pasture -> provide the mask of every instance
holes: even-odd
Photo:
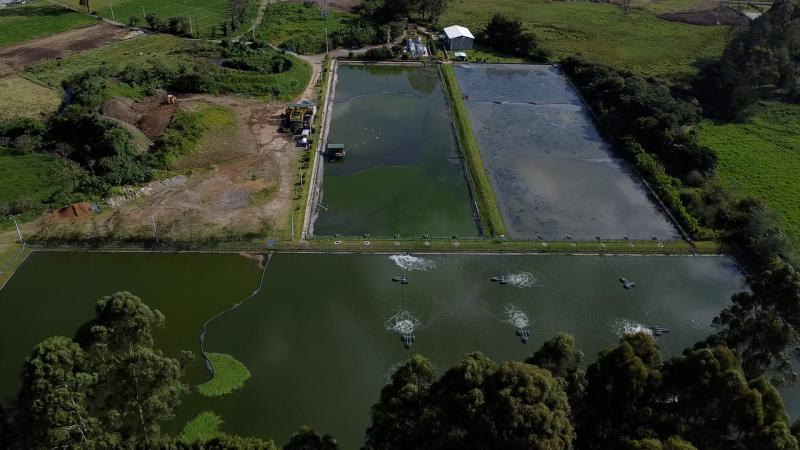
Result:
[[[211,37],[215,35],[221,36],[221,28],[224,23],[230,24],[230,20],[226,0],[114,0],[109,2],[101,1],[91,1],[90,6],[90,12],[95,12],[103,17],[128,24],[132,16],[138,18],[141,26],[145,26],[145,15],[150,14],[156,14],[159,19],[166,21],[169,17],[178,16],[184,16],[192,19],[193,29],[197,37]],[[258,1],[252,1],[252,7],[244,27],[240,27],[234,35],[246,30],[255,17]],[[85,10],[85,7],[80,6],[79,0],[60,0],[65,4],[75,8]]]
[[[96,24],[98,20],[43,1],[30,4],[0,9],[0,48],[19,43],[56,34],[68,30]]]
[[[8,76],[0,78],[0,120],[16,117],[23,117],[40,118],[56,112],[61,102],[61,98],[58,92],[25,79],[18,76]]]
[[[778,216],[779,222],[796,250],[800,250],[800,179],[800,135],[797,131],[800,127],[800,106],[777,103],[761,103],[754,116],[748,123],[719,125],[708,121],[701,124],[699,128],[700,142],[714,149],[719,157],[718,176],[739,194],[762,198]]]
[[[498,12],[521,19],[528,29],[538,36],[542,46],[552,51],[555,59],[579,53],[591,61],[621,68],[627,68],[646,75],[674,78],[680,78],[697,72],[697,64],[705,60],[718,58],[728,41],[730,32],[727,26],[707,27],[683,24],[659,19],[654,11],[644,7],[633,7],[627,15],[620,6],[606,3],[582,2],[548,2],[541,0],[453,0],[450,8],[441,20],[443,25],[458,24],[466,26],[476,32],[485,26],[493,13]]]

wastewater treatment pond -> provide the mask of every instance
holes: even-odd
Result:
[[[599,134],[593,123],[588,109],[560,71],[551,65],[525,65],[457,64],[454,69],[480,149],[482,159],[489,174],[501,214],[510,237],[526,239],[563,239],[568,236],[584,239],[629,237],[633,239],[648,239],[652,236],[665,240],[679,237],[675,229],[652,200],[641,180],[623,160],[614,156],[610,147]]]
[[[343,235],[402,236],[474,236],[478,234],[462,164],[449,121],[449,111],[442,89],[437,67],[339,64],[337,71],[334,98],[327,144],[344,144],[347,156],[342,160],[324,162],[322,198],[313,230],[315,235],[329,236],[339,233]]]
[[[398,333],[410,320],[416,340],[411,350],[430,358],[438,370],[445,370],[467,352],[481,350],[496,361],[524,359],[556,332],[573,333],[588,365],[599,350],[615,344],[622,334],[658,325],[672,330],[657,338],[665,355],[675,354],[710,333],[711,319],[726,305],[731,294],[743,288],[741,276],[731,259],[723,257],[624,257],[488,255],[346,255],[274,254],[264,273],[257,260],[236,255],[184,254],[35,252],[0,292],[0,367],[0,398],[8,399],[19,388],[18,369],[35,344],[52,335],[69,335],[93,316],[93,305],[101,296],[128,289],[165,314],[168,325],[155,335],[157,345],[173,356],[184,348],[198,353],[200,327],[208,319],[251,293],[265,273],[263,289],[239,308],[208,324],[205,350],[230,354],[246,365],[253,375],[242,389],[222,398],[206,398],[194,393],[185,400],[169,430],[176,431],[201,411],[212,410],[224,418],[223,431],[272,438],[283,444],[301,424],[335,436],[345,448],[359,448],[369,419],[369,410],[394,367],[408,356]],[[198,360],[187,373],[187,382],[195,386],[209,378]],[[523,346],[515,332],[522,325],[531,332],[530,342]],[[637,287],[625,290],[618,278],[633,280]],[[503,285],[489,280],[503,273],[510,283]],[[396,275],[409,277],[406,285],[391,281]]]

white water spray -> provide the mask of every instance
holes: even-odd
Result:
[[[413,335],[415,329],[421,325],[421,322],[408,311],[401,311],[389,318],[386,323],[386,330],[398,333],[406,336]]]
[[[610,321],[610,326],[616,335],[621,338],[627,335],[638,333],[642,332],[651,335],[653,334],[652,330],[645,325],[622,318],[618,318]]]
[[[512,305],[508,305],[505,309],[506,318],[506,322],[510,324],[516,328],[520,330],[527,328],[531,324],[528,315],[524,312]]]
[[[426,271],[436,269],[436,263],[432,260],[405,254],[401,254],[399,255],[392,255],[388,258],[393,261],[397,266],[406,271]]]
[[[533,287],[538,285],[539,281],[532,273],[528,272],[519,272],[521,273],[510,274],[505,277],[507,284],[520,288],[526,288]]]

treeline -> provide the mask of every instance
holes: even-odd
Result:
[[[403,20],[409,17],[415,17],[421,23],[436,25],[441,17],[449,6],[451,0],[364,0],[356,7],[356,11],[363,16],[372,18],[383,24],[399,20]]]
[[[743,23],[732,42],[728,45],[721,59],[705,68],[693,87],[707,114],[724,119],[740,120],[749,116],[753,103],[764,98],[777,98],[796,102],[800,100],[800,3],[796,0],[777,0],[765,14],[753,21]]]
[[[551,52],[541,47],[535,33],[525,30],[522,21],[516,18],[511,18],[499,13],[495,13],[487,24],[476,36],[477,42],[482,45],[495,51],[506,55],[517,56],[533,62],[545,62],[551,56]]]
[[[460,362],[438,375],[426,358],[416,355],[397,367],[372,410],[364,449],[554,449],[689,450],[797,450],[798,441],[789,424],[780,395],[763,375],[750,376],[725,344],[705,342],[664,362],[654,337],[640,333],[623,337],[618,345],[600,352],[585,372],[581,369],[583,357],[570,335],[559,334],[547,341],[527,359],[497,364],[480,353],[466,354]],[[152,334],[165,323],[164,316],[130,293],[118,293],[100,300],[95,307],[96,318],[79,328],[74,338],[52,337],[36,346],[22,367],[22,387],[10,405],[0,409],[0,447],[9,449],[36,448],[235,448],[276,449],[274,442],[223,434],[190,443],[162,431],[161,424],[173,418],[175,409],[191,388],[182,381],[183,370],[193,357],[188,351],[173,359],[155,348]],[[292,450],[337,450],[337,440],[303,426],[283,448]]]

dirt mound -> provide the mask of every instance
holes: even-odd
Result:
[[[136,101],[126,98],[118,98],[107,101],[102,108],[102,114],[116,119],[137,127],[151,140],[155,140],[163,136],[177,108],[177,104],[167,104],[165,93]]]
[[[59,218],[64,219],[76,218],[90,216],[93,212],[93,208],[91,204],[86,202],[77,203],[66,206],[58,210],[56,214]]]
[[[661,19],[695,25],[711,26],[724,25],[734,25],[740,20],[741,16],[735,11],[725,6],[721,6],[716,8],[704,10],[696,10],[673,12],[657,15]]]

